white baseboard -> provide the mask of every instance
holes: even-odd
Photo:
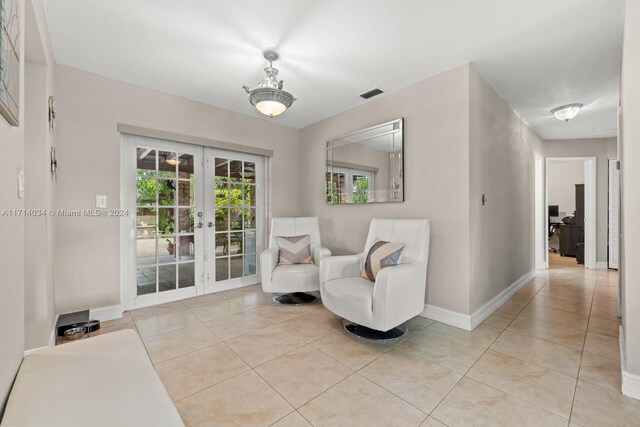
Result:
[[[448,325],[471,331],[481,323],[510,298],[514,294],[527,283],[535,277],[535,272],[532,270],[521,277],[495,297],[486,303],[472,314],[468,315],[463,314],[429,304],[425,304],[425,310],[419,315]]]
[[[90,309],[89,319],[94,320],[107,321],[122,318],[123,313],[124,312],[122,304],[116,305]]]
[[[29,356],[29,355],[44,349],[50,348],[51,347],[47,345],[47,346],[40,347],[32,349],[26,350],[25,349],[23,357],[25,357]]]
[[[472,330],[487,318],[510,298],[514,294],[526,284],[535,277],[535,271],[532,270],[525,274],[496,296],[482,306],[471,315],[470,324]]]
[[[60,315],[56,315],[54,319],[49,338],[47,345],[33,349],[25,350],[23,356],[26,357],[31,354],[40,350],[48,348],[55,346],[56,342],[56,327],[59,316]]]
[[[596,269],[608,269],[608,262],[604,261],[606,262],[596,262]]]
[[[471,324],[470,320],[471,316],[463,314],[450,310],[429,304],[425,304],[425,310],[421,313],[419,315],[445,324],[467,330],[471,330]]]
[[[56,315],[52,326],[48,344],[49,348],[55,346],[56,342],[57,334],[57,330],[56,326],[58,321],[59,315]]]
[[[246,284],[248,283],[233,283],[225,285],[220,286],[216,285],[216,290],[212,293],[216,293],[225,291],[238,289],[242,288],[256,285],[260,283],[259,281],[255,283]]]
[[[636,399],[640,399],[640,375],[633,374],[625,370],[622,370],[622,394],[629,397]]]
[[[622,382],[621,390],[623,395],[636,399],[640,399],[640,375],[634,374],[627,371],[626,370],[625,336],[622,324],[619,328],[619,345],[621,360],[621,384]]]

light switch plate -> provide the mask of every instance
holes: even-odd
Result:
[[[18,198],[20,199],[24,199],[24,172],[22,169],[18,169],[17,183],[18,187]]]
[[[107,196],[105,195],[96,195],[96,208],[103,208],[101,209],[107,208]]]

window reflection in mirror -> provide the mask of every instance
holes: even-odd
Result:
[[[327,156],[325,180],[326,186],[326,203],[331,204],[352,204],[398,202],[404,201],[403,159],[403,119],[398,119],[350,133],[327,142]]]

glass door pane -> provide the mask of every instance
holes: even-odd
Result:
[[[257,283],[258,268],[257,264],[258,254],[262,248],[264,230],[261,215],[264,215],[263,174],[264,159],[257,156],[252,156],[220,150],[209,149],[207,155],[207,176],[213,186],[204,205],[213,207],[213,226],[206,241],[211,243],[212,249],[206,251],[214,256],[207,266],[214,274],[208,275],[211,279],[208,290],[219,290],[225,288]]]
[[[137,161],[136,182],[136,242],[137,296],[168,292],[195,286],[195,211],[196,207],[195,188],[195,155],[149,147],[139,146],[135,149]]]

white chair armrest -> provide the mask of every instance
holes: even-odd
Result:
[[[399,324],[418,314],[424,310],[424,301],[426,289],[426,265],[419,263],[404,263],[399,265],[384,268],[378,273],[374,288],[373,307],[374,312],[385,312],[388,324]]]
[[[331,253],[329,249],[319,246],[320,247],[316,247],[313,251],[313,259],[315,264],[319,266],[322,260],[323,259],[331,256]]]
[[[355,277],[361,274],[363,254],[356,254],[358,255],[336,256],[332,256],[323,258],[320,264],[320,279],[321,287],[322,289],[322,284],[328,281],[344,277]]]
[[[268,289],[271,283],[271,279],[272,273],[278,263],[279,255],[279,248],[269,248],[261,253],[260,258],[261,279],[264,289],[265,285]]]

